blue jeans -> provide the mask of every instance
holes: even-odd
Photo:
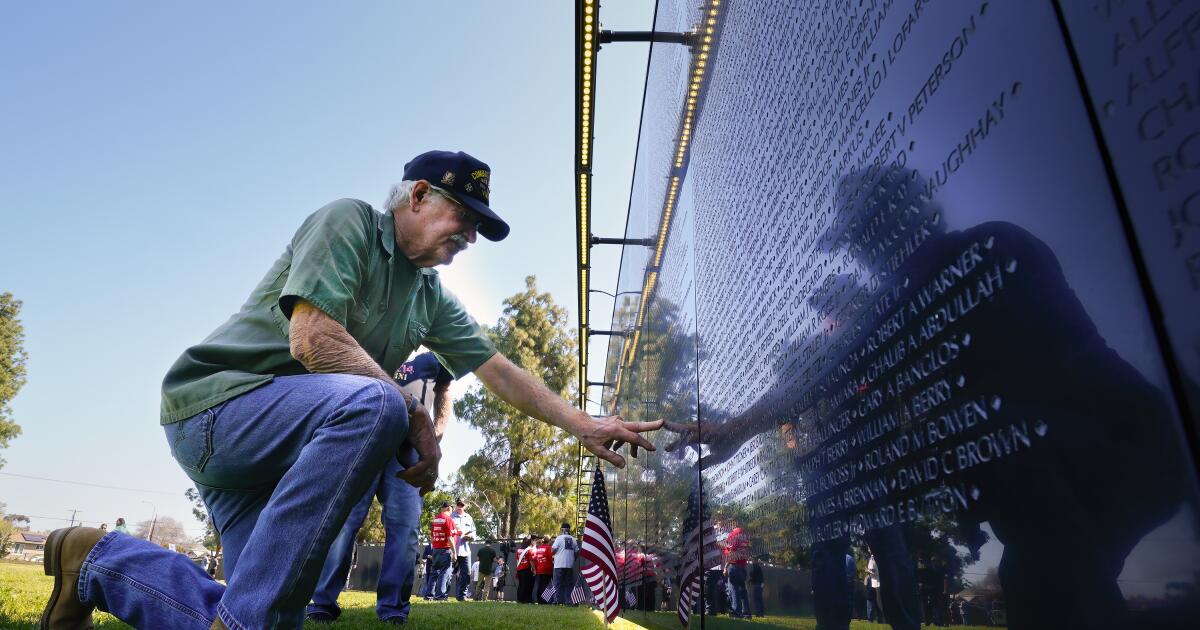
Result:
[[[746,586],[747,570],[745,565],[735,564],[730,564],[728,574],[731,614],[737,616],[746,616],[750,615],[748,594]]]
[[[533,599],[535,604],[547,604],[551,602],[543,598],[543,593],[549,586],[553,578],[553,574],[535,574]]]
[[[574,586],[573,576],[574,572],[573,568],[554,568],[555,598],[556,604],[571,604],[570,593]]]
[[[404,399],[396,388],[378,379],[346,375],[311,374],[281,377],[186,420],[164,427],[173,455],[194,482],[223,540],[227,587],[213,580],[186,557],[129,536],[108,535],[89,553],[81,569],[78,585],[80,598],[137,627],[208,630],[217,615],[231,630],[298,628],[332,542],[352,508],[404,440],[408,426]]]
[[[467,556],[456,556],[455,558],[453,571],[457,578],[455,593],[456,600],[464,600],[468,589],[471,583],[470,566],[470,558]]]
[[[452,553],[452,549],[434,549],[433,556],[431,562],[432,584],[431,599],[438,600],[443,600],[447,598],[447,592],[449,588],[451,577]]]
[[[415,453],[406,453],[399,458],[390,458],[379,478],[354,508],[330,550],[307,612],[321,612],[337,618],[341,613],[336,601],[346,583],[357,533],[364,523],[374,497],[378,495],[382,508],[382,516],[385,532],[385,546],[377,589],[376,613],[380,619],[407,618],[410,608],[409,598],[412,593],[418,528],[422,504],[418,489],[395,476],[406,469],[399,459],[415,464]],[[402,451],[412,451],[411,447],[405,446]]]
[[[431,562],[427,559],[425,562],[425,570],[419,595],[423,598],[429,598],[431,597],[434,574],[431,568]]]

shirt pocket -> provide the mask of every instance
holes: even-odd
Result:
[[[371,312],[370,304],[366,302],[355,302],[351,307],[348,314],[349,324],[354,325],[361,326],[367,323]]]
[[[397,331],[399,335],[393,339],[392,348],[407,359],[408,355],[422,345],[430,332],[431,327],[429,323],[418,318],[414,318],[409,320],[406,328],[402,331]]]

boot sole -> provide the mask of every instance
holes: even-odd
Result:
[[[57,530],[49,536],[44,547],[43,565],[45,574],[54,577],[54,585],[52,593],[43,612],[39,626],[41,630],[51,630],[49,621],[51,611],[61,594],[63,584],[62,569],[59,561],[61,544],[66,535],[76,528],[72,527],[64,530]]]

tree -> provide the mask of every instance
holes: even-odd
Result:
[[[26,364],[28,357],[24,349],[24,333],[22,324],[18,317],[22,304],[20,300],[15,300],[12,293],[0,293],[0,449],[7,448],[9,442],[20,434],[21,428],[13,419],[8,404],[16,395],[26,381]],[[0,469],[6,461],[0,456]]]
[[[557,531],[560,522],[574,520],[574,484],[577,466],[577,444],[555,428],[526,416],[482,386],[476,386],[455,403],[455,413],[481,432],[485,445],[459,469],[459,484],[478,495],[477,505],[493,505],[504,513],[501,536],[512,538],[523,532],[519,526],[524,518],[524,531],[546,533]],[[526,290],[505,299],[503,312],[497,324],[486,331],[498,349],[518,366],[541,380],[554,392],[569,401],[574,401],[577,369],[574,336],[566,310],[556,304],[549,293],[538,293],[534,276],[526,277]]]
[[[149,542],[165,547],[173,543],[180,552],[189,549],[195,544],[187,534],[182,523],[170,516],[160,516],[154,521],[149,519],[139,522],[136,527],[134,535],[142,539],[148,539],[148,534],[153,522],[153,536]]]
[[[10,536],[15,531],[15,527],[13,523],[5,519],[0,519],[0,558],[5,558],[9,553],[10,549]]]
[[[0,501],[0,558],[6,557],[9,552],[10,541],[9,539],[11,534],[15,529],[14,525],[5,513],[6,505]]]
[[[220,553],[222,549],[220,535],[215,529],[215,525],[207,511],[206,506],[195,488],[188,488],[185,492],[185,496],[192,504],[192,512],[197,521],[202,522],[205,526],[205,534],[198,541],[203,547],[211,551]]]
[[[356,542],[361,543],[383,543],[385,540],[386,532],[383,525],[382,516],[382,506],[377,497],[373,497],[369,511],[362,526],[358,531],[356,537]]]

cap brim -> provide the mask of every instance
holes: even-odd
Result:
[[[456,199],[479,214],[483,219],[478,229],[478,233],[493,242],[501,241],[509,235],[510,229],[509,225],[484,203],[472,197],[455,195]]]

